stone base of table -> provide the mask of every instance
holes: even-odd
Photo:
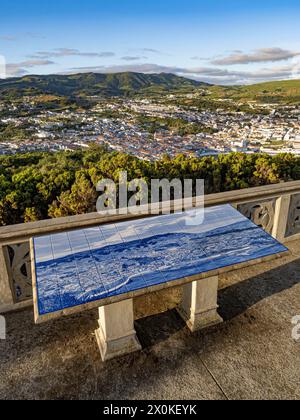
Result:
[[[135,334],[106,342],[103,332],[101,328],[99,329],[95,331],[96,335],[97,342],[101,353],[101,357],[104,362],[109,360],[139,351],[143,348],[142,347],[138,339]]]
[[[122,302],[99,308],[99,328],[95,331],[97,340],[103,362],[105,361],[141,350],[142,347],[138,339],[134,327],[133,300],[127,300]]]
[[[217,311],[218,307],[217,303],[218,289],[218,276],[200,280],[184,286],[183,291],[183,299],[181,304],[177,309],[180,315],[186,323],[189,329],[193,332],[215,325],[222,323],[223,321]]]
[[[196,313],[198,314],[194,313],[187,314],[182,308],[183,307],[178,307],[177,310],[181,317],[186,323],[191,332],[195,332],[212,326],[217,325],[223,322],[223,321],[222,317],[218,314],[216,310],[208,311],[210,312]]]

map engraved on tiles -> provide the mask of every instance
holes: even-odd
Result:
[[[186,224],[186,218],[190,216],[189,212],[171,214],[73,231],[34,238],[37,298],[39,314],[43,315],[117,295],[123,294],[199,274],[287,251],[285,247],[229,205],[205,209],[204,223],[192,226]]]

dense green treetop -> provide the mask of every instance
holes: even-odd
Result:
[[[174,160],[166,156],[158,162],[143,161],[131,156],[115,152],[109,152],[97,145],[88,150],[72,152],[46,153],[39,153],[0,157],[0,226],[56,217],[79,214],[95,211],[97,195],[95,187],[98,181],[104,178],[109,178],[118,182],[120,171],[128,171],[128,180],[136,178],[143,178],[150,184],[151,178],[159,179],[188,178],[205,180],[206,193],[211,193],[244,188],[300,179],[300,158],[289,154],[283,154],[273,157],[263,154],[248,154],[234,153],[217,157],[189,158],[179,154]]]

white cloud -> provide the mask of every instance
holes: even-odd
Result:
[[[143,59],[147,59],[147,57],[141,56],[125,56],[121,58],[124,61],[137,61]]]
[[[299,56],[300,52],[291,51],[278,48],[265,48],[261,49],[258,49],[249,54],[238,51],[226,57],[218,58],[211,61],[211,64],[216,65],[230,65],[247,64],[256,63],[269,62],[284,61]]]
[[[0,40],[5,41],[17,41],[20,39],[28,38],[35,39],[45,39],[45,38],[42,34],[38,33],[31,32],[27,32],[25,33],[14,35],[7,35],[9,34],[4,35],[0,35]]]
[[[278,48],[268,48],[256,50],[250,54],[246,54],[240,51],[233,51],[226,57],[217,56],[212,59],[205,59],[214,65],[192,66],[184,67],[163,65],[152,63],[146,63],[140,60],[148,59],[142,53],[141,51],[156,54],[164,54],[156,50],[149,48],[145,48],[129,52],[128,55],[119,58],[125,63],[113,65],[102,65],[70,68],[65,74],[86,72],[107,73],[135,72],[140,73],[171,73],[192,79],[214,84],[234,85],[241,84],[247,84],[265,81],[300,78],[299,72],[300,66],[300,53],[295,52]],[[77,49],[65,48],[58,48],[51,51],[39,51],[28,60],[18,63],[11,63],[7,65],[7,76],[21,76],[29,73],[29,69],[42,66],[49,66],[55,63],[51,59],[63,57],[81,57],[86,58],[85,62],[89,62],[88,58],[106,58],[115,57],[115,53],[111,52],[83,52]],[[256,62],[277,62],[294,58],[293,60],[287,61],[286,65],[279,67],[271,64],[266,68],[262,68],[254,70],[242,70],[230,67],[225,68],[225,62],[229,66],[236,64],[248,64]],[[200,57],[193,57],[193,59],[205,60]],[[141,54],[136,54],[138,50]]]
[[[29,73],[27,69],[32,69],[36,67],[45,66],[47,66],[55,64],[53,61],[41,59],[31,59],[33,60],[29,60],[17,63],[8,63],[6,66],[6,73],[8,77],[15,77],[22,76]]]
[[[194,67],[188,68],[172,66],[166,66],[155,64],[129,64],[125,65],[102,66],[84,67],[78,67],[70,70],[71,73],[78,72],[114,73],[128,72],[149,73],[171,73],[196,80],[214,84],[234,85],[239,84],[246,84],[274,80],[290,79],[298,76],[298,72],[295,73],[295,66],[293,64],[281,67],[269,68],[263,68],[256,71],[235,71],[214,67]]]
[[[37,58],[47,59],[49,58],[70,57],[75,56],[79,57],[94,58],[107,58],[115,56],[115,53],[111,52],[81,52],[81,51],[77,49],[63,48],[58,48],[51,51],[40,51],[30,57]]]
[[[70,69],[72,71],[87,72],[110,73],[132,72],[149,73],[157,73],[161,72],[170,73],[178,73],[186,70],[181,68],[175,67],[171,67],[155,64],[146,64],[126,64],[122,65],[102,66],[98,66],[78,67]]]
[[[156,49],[150,48],[144,48],[140,50],[146,53],[151,53],[161,55],[166,55],[163,52]]]

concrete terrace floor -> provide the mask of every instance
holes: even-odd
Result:
[[[148,399],[300,399],[300,342],[296,343],[291,336],[292,329],[291,318],[300,313],[300,242],[294,242],[288,245],[293,254],[281,259],[222,276],[219,295],[220,313],[225,320],[223,324],[192,335],[185,326],[173,308],[180,298],[180,289],[136,301],[136,317],[150,314],[144,310],[150,308],[150,312],[169,310],[159,315],[147,317],[136,322],[137,332],[144,349],[138,353],[103,364],[96,343],[94,331],[97,326],[97,310],[37,326],[33,322],[32,309],[6,315],[9,339],[0,342],[0,399]]]

